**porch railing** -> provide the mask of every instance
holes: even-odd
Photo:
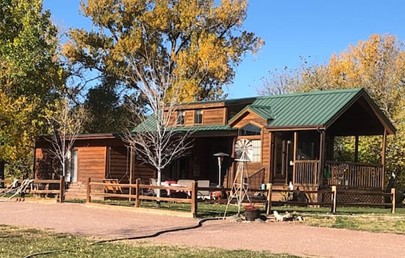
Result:
[[[261,168],[249,176],[249,188],[255,189],[259,189],[262,183],[264,183],[265,179],[265,171],[266,173],[265,167],[263,167]]]
[[[384,189],[384,177],[382,165],[375,165],[358,163],[348,162],[334,162],[326,161],[326,170],[324,173],[328,183],[328,185],[338,185],[350,187],[354,187],[375,188]]]
[[[317,160],[296,160],[295,163],[295,168],[293,172],[293,184],[317,185],[319,181],[318,171],[319,161]]]

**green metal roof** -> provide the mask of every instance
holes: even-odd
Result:
[[[242,115],[248,112],[253,112],[262,118],[267,122],[269,128],[280,128],[303,127],[313,128],[320,127],[327,128],[344,112],[356,101],[363,95],[368,100],[375,112],[381,113],[382,121],[389,128],[391,132],[395,132],[395,129],[388,119],[387,119],[369,97],[365,89],[352,89],[334,90],[298,93],[270,96],[263,96],[249,99],[254,100],[252,104],[248,105],[235,115],[228,120],[228,125],[206,125],[187,127],[174,127],[178,130],[189,130],[197,132],[216,131],[232,131],[234,130],[230,125]],[[134,132],[146,130],[152,130],[154,127],[154,118],[150,117],[140,125],[133,130]]]
[[[261,116],[264,120],[269,121],[268,126],[271,127],[309,127],[326,126],[334,117],[338,115],[340,111],[356,98],[354,98],[364,90],[361,89],[347,89],[343,90],[323,91],[304,93],[299,93],[280,95],[258,97],[253,103],[237,114],[234,118],[249,109]]]
[[[156,130],[156,120],[154,115],[152,115],[147,118],[141,123],[135,127],[132,131],[134,133],[136,133],[148,131],[152,131]]]
[[[203,132],[214,131],[233,131],[238,129],[233,128],[228,125],[199,125],[197,126],[192,126],[176,127],[177,130],[181,131],[185,130],[186,131]]]
[[[222,131],[233,131],[237,129],[232,128],[228,125],[197,125],[195,126],[180,126],[174,127],[172,128],[178,132],[187,131],[195,132]],[[142,123],[136,127],[134,128],[132,132],[138,132],[153,131],[156,127],[155,122],[156,124],[155,118],[154,116],[150,116]]]

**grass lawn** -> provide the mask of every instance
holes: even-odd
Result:
[[[0,257],[4,258],[31,257],[28,255],[38,254],[44,251],[44,254],[31,256],[35,257],[96,257],[100,258],[105,257],[197,257],[222,257],[226,258],[241,257],[298,257],[284,254],[272,254],[268,252],[259,252],[243,250],[230,251],[226,250],[210,248],[211,249],[200,249],[172,246],[150,245],[145,242],[134,245],[119,243],[108,243],[98,244],[96,241],[66,234],[57,234],[44,231],[29,229],[24,229],[10,226],[0,225]],[[55,252],[45,253],[49,251],[57,251]]]
[[[290,212],[295,212],[301,215],[305,218],[304,222],[306,225],[315,226],[337,228],[344,228],[353,230],[357,230],[373,232],[381,232],[390,233],[405,234],[405,208],[397,208],[395,214],[391,214],[390,209],[362,207],[339,207],[337,214],[330,214],[330,208],[314,208],[286,206],[272,208],[276,210],[282,213],[287,211]]]
[[[326,207],[307,207],[287,206],[273,206],[271,210],[276,210],[282,214],[285,212],[296,213],[304,217],[304,222],[306,225],[315,226],[337,228],[344,228],[354,230],[358,230],[374,232],[383,232],[390,233],[405,234],[405,208],[397,208],[395,214],[391,214],[390,209],[386,208],[354,207],[338,207],[336,215],[330,213],[330,208]],[[226,205],[220,204],[202,202],[198,204],[198,217],[202,218],[211,217],[222,217],[225,211]],[[161,202],[159,208],[155,202],[146,201],[142,203],[142,207],[180,211],[186,212],[190,212],[190,204],[183,204],[167,202]],[[105,204],[130,206],[134,206],[133,202],[123,201],[104,201]],[[238,212],[236,206],[228,206],[227,216],[235,215]],[[264,208],[261,212],[264,213]]]

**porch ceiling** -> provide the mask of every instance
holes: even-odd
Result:
[[[331,124],[327,130],[329,135],[339,136],[368,135],[384,135],[384,125],[379,117],[378,113],[374,112],[372,108],[364,97],[361,97],[355,102],[343,113]]]

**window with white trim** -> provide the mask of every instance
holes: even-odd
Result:
[[[253,149],[251,162],[261,162],[261,140],[252,140],[252,149]]]
[[[183,126],[185,121],[185,111],[177,111],[177,125],[179,126]]]
[[[194,120],[194,124],[202,124],[203,122],[203,111],[200,109],[196,110],[195,109]]]

